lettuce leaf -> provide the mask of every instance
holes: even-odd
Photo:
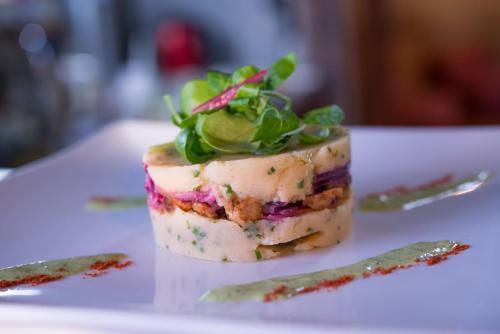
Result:
[[[182,129],[175,141],[176,150],[187,160],[192,163],[201,163],[223,154],[275,154],[289,147],[291,143],[299,141],[303,144],[316,144],[329,138],[334,130],[344,119],[344,114],[338,106],[333,105],[315,109],[306,113],[302,119],[293,112],[291,98],[275,90],[295,72],[297,65],[296,55],[291,53],[279,59],[265,71],[251,65],[238,68],[231,74],[213,70],[208,71],[206,80],[195,80],[187,82],[183,87],[180,98],[180,111],[176,110],[170,96],[165,96],[165,101],[172,115],[172,122]]]

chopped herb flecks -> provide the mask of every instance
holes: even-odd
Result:
[[[189,221],[187,219],[186,222],[187,229],[191,229],[191,225]]]
[[[196,246],[195,245],[197,244],[196,240],[192,240],[192,245]]]
[[[248,240],[249,239],[254,238],[262,239],[263,237],[263,235],[258,226],[255,222],[249,222],[243,230],[247,235]]]
[[[228,262],[229,260],[227,256],[223,256],[222,261],[223,262]]]
[[[193,170],[192,173],[194,177],[199,177],[200,173],[200,171],[198,170]]]
[[[195,227],[192,228],[192,232],[195,236],[198,241],[199,241],[206,237],[206,233],[200,228],[195,226]]]
[[[255,250],[255,255],[257,260],[261,260],[262,259],[262,255],[260,251],[259,250]]]
[[[224,186],[226,189],[226,194],[230,196],[234,195],[234,192],[231,186],[227,184],[224,185]]]
[[[297,187],[300,189],[303,189],[304,187],[304,181],[303,179],[297,183]]]
[[[177,240],[180,241],[181,237],[180,235],[177,235]]]
[[[314,230],[310,227],[309,226],[306,230],[307,233],[312,233],[313,231]]]
[[[273,167],[272,167],[268,170],[267,174],[269,175],[273,175],[271,174],[275,173],[276,169]]]

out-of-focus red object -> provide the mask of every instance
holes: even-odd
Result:
[[[194,26],[182,21],[173,21],[160,24],[157,29],[155,38],[157,62],[159,67],[162,72],[171,71],[175,71],[185,67],[197,66],[205,63],[205,58],[202,35],[200,31]]]
[[[416,77],[404,76],[404,71],[392,71],[387,82],[387,115],[390,119],[384,123],[412,125],[439,125],[489,124],[500,123],[500,64],[491,51],[487,47],[479,45],[473,45],[443,50],[422,62],[420,73],[427,74]]]
[[[467,112],[469,120],[475,123],[483,123],[500,122],[500,65],[494,55],[482,46],[471,46],[443,55],[438,64],[438,69],[441,73],[443,84],[454,85],[459,92],[464,105],[467,106]]]

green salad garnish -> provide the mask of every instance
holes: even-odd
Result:
[[[297,66],[296,55],[291,53],[276,61],[269,69],[261,70],[254,66],[244,66],[231,73],[225,73],[217,71],[208,71],[207,80],[194,80],[186,83],[181,91],[179,111],[175,107],[170,95],[165,96],[166,103],[172,114],[172,122],[181,129],[175,140],[176,150],[187,160],[192,163],[202,163],[218,155],[227,154],[272,154],[280,152],[296,141],[306,145],[319,143],[327,139],[333,129],[343,121],[344,115],[341,109],[334,105],[315,109],[306,113],[302,119],[292,111],[292,102],[290,98],[276,91],[279,86],[292,75]]]

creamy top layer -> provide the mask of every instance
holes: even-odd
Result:
[[[162,147],[155,147],[145,155],[143,161],[147,166],[147,170],[156,185],[165,192],[177,192],[210,189],[214,192],[219,200],[223,201],[228,195],[235,194],[241,197],[252,197],[260,199],[264,202],[274,201],[293,202],[304,199],[306,195],[313,193],[313,181],[314,175],[345,165],[350,162],[350,138],[346,129],[339,129],[329,140],[318,145],[302,147],[275,155],[265,156],[226,156],[219,160],[213,160],[203,164],[190,164],[179,157],[173,146],[167,144]]]

